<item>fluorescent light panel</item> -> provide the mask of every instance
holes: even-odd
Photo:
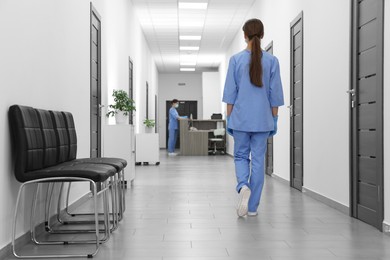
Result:
[[[208,3],[200,3],[184,2],[179,2],[179,9],[199,9],[203,10],[207,9],[208,5]]]
[[[195,70],[195,68],[180,68],[180,71],[185,72],[194,72]]]
[[[199,51],[200,47],[198,46],[180,46],[180,50],[183,51]]]
[[[200,36],[187,36],[181,35],[180,38],[180,40],[195,40],[193,41],[201,40],[202,37]]]
[[[196,66],[197,63],[195,62],[181,62],[180,65],[183,66]]]
[[[204,21],[195,21],[183,20],[179,20],[179,27],[194,28],[196,28],[203,27],[204,23]]]

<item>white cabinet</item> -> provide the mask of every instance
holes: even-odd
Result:
[[[122,158],[126,160],[128,164],[125,170],[125,181],[132,182],[135,178],[135,147],[134,126],[130,125],[107,125],[104,127],[103,156],[106,157],[113,157]]]
[[[141,134],[136,134],[136,162],[139,163],[150,163],[157,164],[157,166],[160,162],[159,155],[159,135],[155,133],[143,133]]]

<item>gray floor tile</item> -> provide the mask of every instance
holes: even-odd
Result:
[[[237,199],[233,159],[227,156],[193,157],[180,157],[170,158],[161,153],[161,163],[158,167],[150,166],[141,166],[136,168],[137,176],[133,186],[127,190],[126,199],[127,205],[125,215],[118,230],[113,233],[109,241],[103,245],[95,259],[121,260],[125,259],[148,260],[303,260],[353,260],[390,260],[390,237],[384,235],[371,226],[349,217],[267,176],[258,216],[253,218],[237,218],[235,207]],[[22,252],[47,253],[70,253],[93,251],[93,246],[76,245],[60,246],[43,246],[37,247],[30,244],[22,248]],[[81,235],[72,235],[69,239],[78,239],[89,236]],[[55,236],[48,239],[64,238],[62,236]],[[87,207],[79,210],[87,210]]]

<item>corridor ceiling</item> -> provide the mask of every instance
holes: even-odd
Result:
[[[163,73],[179,73],[181,68],[188,69],[195,68],[196,72],[209,71],[216,71],[225,54],[236,34],[240,31],[248,13],[256,0],[132,0],[135,8],[143,31],[157,66],[159,71]],[[206,5],[198,6],[194,8],[188,8],[188,6],[182,6],[182,3],[207,3],[207,7],[205,10]],[[201,40],[180,40],[179,36],[201,36]]]

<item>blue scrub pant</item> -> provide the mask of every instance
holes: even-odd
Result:
[[[256,212],[259,205],[264,183],[264,161],[267,144],[267,140],[269,136],[269,132],[244,132],[233,130],[234,144],[234,155],[237,183],[237,193],[245,185],[249,187],[251,191],[251,195],[249,200],[248,207],[248,212]]]
[[[177,139],[178,133],[178,129],[169,129],[168,147],[168,153],[174,153]]]

